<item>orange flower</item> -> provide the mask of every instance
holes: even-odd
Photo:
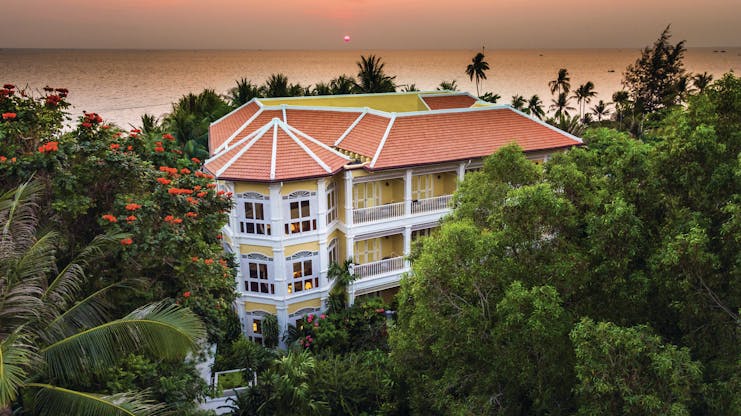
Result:
[[[127,220],[128,222],[132,222],[137,220],[137,217],[133,215],[129,216],[128,215]]]
[[[167,222],[172,222],[174,220],[174,216],[172,215],[166,215],[168,216],[164,217],[164,221]]]
[[[199,261],[199,257],[194,257],[196,256],[192,257],[191,258],[192,262],[197,262]]]
[[[190,174],[191,172],[190,170],[186,168],[182,168],[180,171],[180,173],[185,174]]]
[[[0,163],[4,163],[7,159],[5,156],[0,156]]]
[[[132,151],[133,150],[133,146],[129,145],[127,148],[128,151]]]
[[[125,206],[125,208],[126,210],[133,211],[141,208],[141,205],[134,203],[130,203]]]
[[[156,152],[163,152],[166,150],[162,147],[155,147],[154,150]]]
[[[200,164],[201,162],[201,160],[195,157],[194,157],[190,159],[192,160],[190,161],[192,161],[197,164]]]
[[[2,118],[5,120],[10,120],[15,119],[17,115],[16,113],[8,112],[2,114]]]
[[[171,183],[171,180],[165,179],[167,178],[159,177],[161,178],[157,178],[157,180],[160,184],[165,185],[167,185]]]
[[[198,200],[192,197],[188,197],[187,196],[186,201],[194,205],[198,204]]]
[[[133,242],[134,241],[130,238],[127,238],[120,240],[120,243],[125,246],[131,245]]]
[[[200,192],[196,195],[200,198],[202,198],[206,196],[207,194],[207,192]]]
[[[217,195],[219,195],[220,196],[225,194],[225,191],[221,190],[220,189],[217,193]]]
[[[189,298],[191,296],[191,292],[189,291],[187,291],[183,293],[183,297],[185,298]]]
[[[162,138],[170,141],[174,141],[175,139],[176,138],[169,133],[166,133],[162,135]]]
[[[212,189],[216,187],[217,185],[214,183],[209,183],[208,185],[207,183],[207,188],[211,188]]]
[[[172,222],[176,224],[179,224],[183,222],[184,221],[180,218],[175,218]]]
[[[194,186],[194,191],[198,191],[202,189],[203,188],[199,185],[195,185],[197,186]]]
[[[199,215],[197,213],[190,211],[186,213],[186,216],[191,218],[195,218]]]
[[[204,264],[209,265],[213,264],[214,262],[214,260],[210,258],[204,260]]]
[[[110,144],[109,148],[114,151],[118,150],[120,148],[120,144],[115,143],[111,143],[113,144]]]
[[[109,221],[111,223],[115,223],[117,222],[117,218],[114,216],[110,214],[106,214],[102,216],[102,219]]]

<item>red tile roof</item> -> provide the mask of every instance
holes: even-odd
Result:
[[[438,113],[431,113],[408,116],[398,115],[379,155],[370,165],[370,169],[378,169],[435,163],[487,156],[509,143],[515,142],[526,152],[530,151],[562,148],[580,144],[577,140],[556,129],[545,125],[507,107],[501,108],[487,108],[483,107],[475,110]]]
[[[373,114],[367,113],[341,142],[338,147],[349,151],[370,157],[373,157],[383,137],[389,123],[391,119]]]
[[[253,101],[238,109],[213,123],[209,128],[209,149],[216,149],[241,127],[251,117],[261,109],[258,103]]]
[[[432,110],[463,108],[467,108],[474,104],[477,100],[473,97],[467,94],[461,94],[459,95],[437,95],[427,96],[421,95],[420,97],[427,105]]]
[[[292,109],[286,108],[286,119],[288,124],[298,129],[316,139],[329,146],[333,146],[335,142],[355,121],[363,111],[344,111],[320,110],[304,110]]]
[[[257,181],[264,182],[326,176],[338,172],[350,159],[286,124],[279,118],[275,118],[239,141],[235,141],[228,148],[206,161],[205,168],[221,179]]]

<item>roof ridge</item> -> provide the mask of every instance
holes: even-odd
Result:
[[[258,106],[258,110],[249,118],[231,135],[220,145],[216,148],[214,152],[218,152],[220,148],[224,147],[228,148],[228,144],[237,136],[253,121],[263,112],[263,108]]]
[[[223,173],[233,164],[249,149],[259,140],[261,139],[270,127],[269,123],[259,130],[264,130],[259,134],[257,134],[241,149],[226,163],[215,173],[215,176],[219,176]],[[217,157],[211,158],[213,159]]]
[[[286,123],[286,125],[290,131],[296,133],[301,136],[302,136],[311,142],[332,153],[345,159],[350,160],[350,158],[318,140],[297,128]]]
[[[376,152],[370,164],[370,166],[372,169],[375,165],[385,144],[388,137],[391,129],[396,119],[396,113],[392,113],[392,115],[383,137],[380,142]]]
[[[339,146],[339,145],[349,134],[359,123],[364,116],[368,113],[368,107],[365,107],[364,110],[356,119],[346,130],[339,138],[335,141],[334,146]]]
[[[270,174],[269,178],[272,180],[275,180],[277,161],[277,132],[278,122],[276,122],[277,118],[275,118],[270,121],[273,123],[273,133],[271,153],[271,161]]]
[[[284,130],[289,137],[294,140],[294,142],[318,164],[328,173],[331,173],[331,168],[317,155],[295,136],[293,132],[281,125],[282,130]],[[275,179],[272,176],[271,179]]]

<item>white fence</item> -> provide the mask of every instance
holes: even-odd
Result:
[[[404,216],[404,202],[399,202],[372,207],[355,209],[353,211],[353,224],[377,221],[390,218]]]
[[[393,271],[404,269],[404,260],[403,256],[400,256],[373,262],[357,265],[354,268],[354,273],[357,277],[362,278],[382,274]]]
[[[413,201],[411,209],[413,214],[443,210],[447,209],[450,202],[452,198],[452,195],[445,195],[441,196],[422,199]]]

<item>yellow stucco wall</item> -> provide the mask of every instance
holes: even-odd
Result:
[[[269,195],[269,190],[268,185],[262,183],[244,182],[235,182],[235,193],[253,192],[257,192],[264,195]]]
[[[316,180],[307,180],[305,181],[298,181],[284,182],[281,191],[281,195],[286,196],[296,191],[317,191],[317,184]]]
[[[302,309],[309,308],[317,308],[321,307],[321,301],[320,297],[315,299],[312,299],[304,301],[291,304],[287,305],[287,312],[289,315],[298,311]],[[317,296],[319,295],[317,292]]]
[[[271,99],[261,99],[262,103],[268,106],[277,106],[283,104],[290,106],[324,106],[362,108],[367,107],[381,111],[394,112],[427,111],[427,107],[422,103],[417,93],[411,93],[407,94],[399,93],[384,95],[385,94],[376,95],[355,95],[333,96],[283,98]]]
[[[457,172],[445,172],[435,176],[435,181],[434,192],[435,196],[447,195],[455,193],[456,188],[458,179]],[[440,176],[440,179],[437,179],[437,176]]]
[[[269,257],[273,257],[273,252],[272,247],[267,246],[253,245],[246,245],[242,244],[244,245],[240,245],[240,253],[242,254],[259,253]]]
[[[310,251],[314,252],[319,250],[319,245],[318,241],[315,241],[306,243],[286,246],[284,250],[285,257],[288,257],[298,252],[305,251]]]
[[[266,304],[254,302],[245,302],[244,305],[245,311],[250,312],[258,311],[267,312],[273,314],[277,314],[277,309],[275,305],[270,304]]]
[[[382,258],[391,257],[397,257],[403,255],[403,236],[400,234],[394,234],[396,235],[381,237],[381,253]]]

